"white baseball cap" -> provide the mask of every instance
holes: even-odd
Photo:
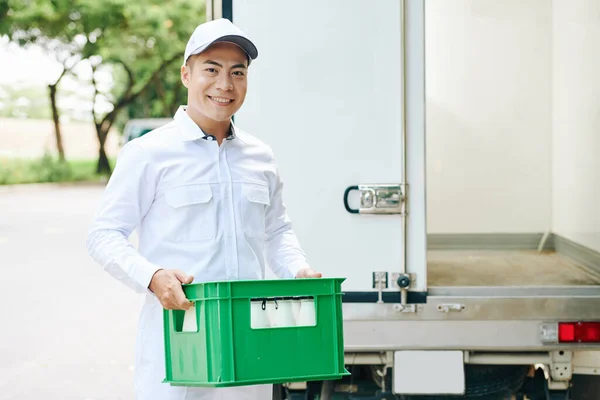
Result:
[[[258,57],[258,51],[256,47],[248,37],[228,19],[223,18],[214,20],[201,24],[195,29],[188,42],[185,50],[184,59],[184,66],[190,56],[201,53],[214,43],[221,42],[227,42],[235,44],[241,48],[249,57],[249,62]]]

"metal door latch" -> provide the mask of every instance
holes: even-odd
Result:
[[[409,313],[416,313],[417,311],[417,305],[415,304],[408,304],[404,305],[400,304],[394,304],[393,308],[396,312]]]
[[[351,186],[346,189],[344,195],[344,206],[349,213],[359,214],[406,214],[406,196],[407,184],[375,184],[373,185],[365,185]],[[349,193],[354,190],[360,191],[360,205],[358,209],[351,209],[348,202]]]
[[[438,311],[446,313],[453,311],[462,312],[465,308],[466,307],[462,304],[439,304],[437,307]]]
[[[378,303],[383,303],[382,297],[383,289],[387,288],[388,286],[388,273],[386,272],[373,272],[373,288],[377,288],[378,290]]]

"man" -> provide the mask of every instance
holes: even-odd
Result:
[[[135,393],[138,400],[231,399],[270,399],[272,387],[268,385],[216,389],[172,387],[162,382],[165,377],[162,308],[188,310],[191,305],[182,291],[182,283],[247,279],[264,279],[266,263],[280,278],[321,277],[310,268],[293,232],[282,199],[282,181],[272,152],[269,147],[233,124],[230,119],[245,101],[249,63],[259,55],[256,47],[241,31],[225,18],[199,25],[187,43],[180,79],[188,90],[188,105],[178,110],[172,122],[126,144],[122,150],[115,169],[107,185],[99,211],[88,235],[87,246],[89,254],[110,274],[138,292],[147,294],[141,314],[137,338],[135,369]],[[129,234],[137,227],[139,232],[139,252],[128,241]]]

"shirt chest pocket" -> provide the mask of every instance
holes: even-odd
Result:
[[[178,242],[185,242],[206,240],[214,238],[216,234],[216,209],[214,203],[211,188],[209,184],[198,184],[175,187],[166,191],[165,196],[169,211],[168,222],[170,233],[169,237]]]
[[[265,234],[265,224],[266,210],[270,203],[270,197],[268,188],[264,186],[253,184],[242,184],[242,212],[241,214],[244,232],[246,236],[258,238],[264,238]]]

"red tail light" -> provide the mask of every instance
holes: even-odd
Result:
[[[559,333],[559,342],[564,343],[600,343],[600,322],[561,322],[558,327]]]

